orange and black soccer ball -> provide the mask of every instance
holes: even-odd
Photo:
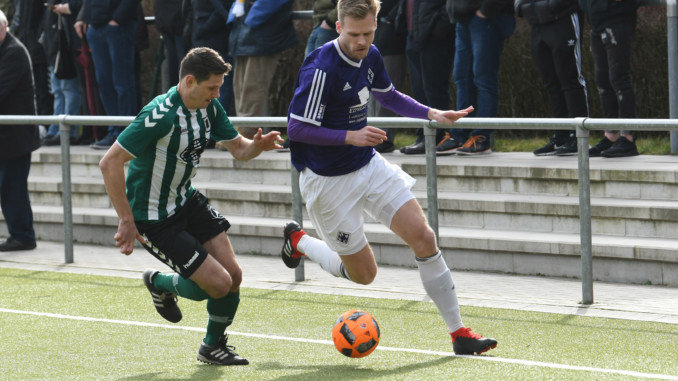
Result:
[[[364,357],[372,353],[379,343],[380,337],[380,329],[375,319],[369,313],[359,310],[350,310],[340,315],[335,324],[332,330],[332,338],[335,346],[339,352],[348,357],[357,358]]]

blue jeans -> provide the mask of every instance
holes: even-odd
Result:
[[[233,69],[228,75],[224,77],[224,81],[222,85],[219,90],[219,100],[222,106],[229,116],[235,116],[235,108],[231,107],[234,102],[235,97],[234,93],[233,84]],[[233,68],[235,64],[232,56],[227,54],[228,53],[218,52],[224,61],[231,64]]]
[[[60,79],[55,76],[53,66],[49,66],[49,70],[51,78],[51,92],[54,96],[54,115],[79,115],[81,106],[81,96],[78,78],[66,79]],[[59,124],[51,124],[48,129],[48,135],[60,135]],[[75,139],[78,135],[79,126],[70,126],[70,137]]]
[[[31,154],[29,153],[19,157],[5,160],[0,160],[0,206],[8,227],[9,237],[22,243],[30,243],[35,242],[35,235],[33,227],[33,217],[30,202],[27,184],[27,179],[29,174],[31,159]]]
[[[457,109],[463,109],[469,106],[474,106],[475,110],[471,116],[482,117],[497,117],[499,86],[498,80],[500,59],[505,39],[511,35],[515,28],[515,20],[513,15],[501,14],[491,19],[483,19],[475,15],[467,22],[456,24],[456,52],[453,73],[453,79],[457,87]],[[469,137],[469,130],[454,128],[450,130],[452,138],[459,141],[464,141]],[[470,135],[482,135],[489,137],[494,130],[480,129],[472,131]]]
[[[106,112],[110,116],[124,116],[135,115],[137,107],[134,68],[134,46],[136,26],[136,21],[126,25],[118,26],[105,25],[96,27],[91,25],[87,31],[87,39],[90,45],[96,70],[96,77],[99,88],[100,96]],[[110,126],[108,132],[115,137],[122,131],[122,127]]]
[[[333,29],[331,30],[325,29],[318,25],[312,31],[308,39],[305,52],[305,56],[307,56],[313,51],[318,48],[322,46],[326,43],[338,37],[337,31]]]
[[[449,39],[442,39],[431,37],[422,47],[418,47],[408,35],[406,46],[406,55],[411,88],[414,99],[423,104],[441,110],[450,110],[450,85],[449,80],[454,58],[454,36],[450,34]],[[423,140],[423,130],[417,129],[418,141]],[[439,141],[444,134],[444,130],[438,128],[437,133]]]
[[[172,86],[176,85],[179,81],[179,73],[180,63],[186,53],[186,49],[184,45],[182,34],[162,34],[165,50],[166,50],[170,84]]]

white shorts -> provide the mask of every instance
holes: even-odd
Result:
[[[415,198],[410,190],[416,180],[406,173],[399,167],[387,161],[377,152],[367,165],[354,172],[339,176],[321,176],[306,168],[300,173],[300,186],[301,194],[305,201],[307,210],[317,232],[330,248],[342,256],[358,253],[368,243],[363,230],[363,210],[389,228],[396,212],[408,201]]]

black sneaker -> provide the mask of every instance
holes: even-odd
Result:
[[[226,345],[228,339],[228,335],[224,334],[219,340],[216,345],[212,346],[207,345],[203,342],[200,347],[198,352],[197,359],[198,360],[205,363],[219,365],[248,365],[249,362],[234,352],[235,348],[234,346]]]
[[[461,147],[456,150],[456,154],[462,156],[488,154],[492,152],[491,148],[491,144],[489,138],[482,135],[472,135]]]
[[[496,347],[498,342],[495,339],[485,338],[471,331],[471,328],[463,327],[452,333],[450,333],[453,343],[453,349],[456,355],[469,355],[480,354]]]
[[[607,137],[603,137],[597,144],[589,149],[589,157],[600,157],[602,153],[602,151],[604,151],[608,149],[612,146],[613,142],[608,139]]]
[[[423,139],[419,140],[414,143],[410,145],[406,146],[400,148],[400,152],[407,155],[420,154],[424,154],[425,152],[425,145]]]
[[[107,134],[105,137],[98,141],[90,145],[90,148],[98,150],[106,150],[110,148],[115,142],[117,139],[110,134]]]
[[[536,156],[552,156],[556,154],[556,150],[562,146],[557,144],[556,143],[555,138],[551,138],[547,144],[542,147],[537,149],[532,152]]]
[[[0,252],[14,251],[31,250],[35,249],[37,245],[35,241],[24,243],[21,242],[12,238],[7,238],[6,242],[0,243]]]
[[[578,151],[577,140],[576,136],[570,136],[565,144],[556,149],[555,154],[557,156],[569,156],[576,155]]]
[[[382,153],[389,153],[394,151],[395,150],[395,146],[394,145],[391,141],[387,140],[381,143],[377,144],[374,148],[377,152]]]
[[[455,153],[460,147],[464,144],[452,138],[449,133],[446,133],[444,138],[436,147],[436,155],[451,155]]]
[[[152,282],[153,277],[160,271],[151,269],[147,269],[142,276],[144,283],[151,294],[153,302],[158,313],[167,320],[173,323],[179,322],[182,318],[182,314],[177,304],[177,299],[175,293],[161,291],[154,286]]]
[[[639,155],[635,142],[630,141],[626,138],[622,136],[618,136],[620,137],[611,145],[611,147],[601,152],[601,156],[608,158],[621,157],[626,157],[635,156]]]
[[[285,138],[282,144],[282,147],[284,148],[274,150],[277,152],[289,152],[290,150],[289,148],[290,142],[289,138]]]
[[[287,267],[291,268],[295,268],[299,265],[300,261],[304,254],[300,252],[296,249],[296,245],[298,241],[293,243],[292,234],[296,232],[303,232],[302,236],[306,234],[301,228],[299,224],[293,221],[286,224],[284,228],[284,242],[281,251],[281,256],[283,261]]]

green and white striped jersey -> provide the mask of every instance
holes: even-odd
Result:
[[[232,140],[239,136],[237,131],[231,123],[219,101],[215,99],[204,109],[189,109],[184,105],[177,88],[173,87],[167,93],[157,97],[142,109],[133,122],[118,136],[117,143],[134,157],[130,163],[126,180],[126,192],[136,221],[151,222],[164,220],[176,213],[195,192],[190,180],[195,176],[201,155],[210,137],[215,141]]]

